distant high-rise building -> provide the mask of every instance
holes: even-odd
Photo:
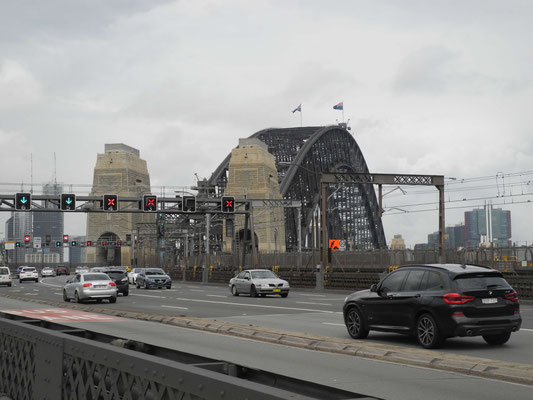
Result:
[[[394,235],[394,236],[391,242],[391,247],[390,245],[391,250],[405,250],[405,242],[402,236],[403,235]]]
[[[469,247],[478,247],[482,241],[487,242],[491,242],[496,246],[508,246],[512,235],[511,226],[511,212],[507,210],[495,209],[491,206],[484,208],[465,212],[465,227],[464,231],[465,241],[465,245]],[[490,220],[490,230],[487,229],[487,220]]]
[[[5,228],[6,230],[5,234],[7,240],[23,242],[24,236],[28,235],[32,235],[32,212],[13,212],[11,217],[6,222]],[[12,262],[23,262],[25,258],[24,255],[32,250],[30,248],[26,248],[23,246],[15,250],[8,250],[8,259]]]
[[[41,238],[42,248],[39,252],[53,253],[57,253],[61,254],[62,248],[55,247],[55,242],[62,239],[64,228],[64,217],[63,213],[58,211],[59,212],[33,212],[33,238],[37,237]],[[58,196],[62,193],[63,187],[56,183],[44,184],[42,191],[43,195],[54,196]],[[48,208],[54,208],[53,204],[48,204]]]

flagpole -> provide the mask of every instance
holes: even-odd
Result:
[[[343,103],[342,112],[342,119],[344,125],[344,105]],[[341,102],[344,103],[344,102],[345,101]]]
[[[303,113],[300,109],[300,125],[302,128],[302,117],[303,119],[302,115]]]

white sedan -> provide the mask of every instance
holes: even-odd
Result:
[[[279,295],[282,297],[287,297],[289,293],[290,287],[288,282],[279,278],[272,271],[268,270],[252,269],[254,270],[245,270],[241,272],[236,276],[230,280],[229,285],[230,290],[233,295],[236,296],[240,294],[248,294],[253,297],[260,295],[264,297],[268,294],[274,294]]]
[[[134,268],[129,272],[127,273],[128,281],[131,284],[136,284],[138,274],[144,271],[144,268]]]

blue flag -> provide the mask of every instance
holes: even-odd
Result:
[[[333,106],[333,109],[338,110],[343,110],[343,102],[341,102]]]
[[[301,112],[301,104],[295,108],[292,112],[293,113],[297,112],[295,111]]]

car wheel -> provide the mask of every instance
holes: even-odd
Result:
[[[288,296],[288,294],[290,293],[282,293],[279,295],[283,298],[289,297]]]
[[[63,301],[68,302],[70,302],[70,300],[67,295],[65,290],[63,290]]]
[[[75,302],[78,303],[82,303],[82,301],[79,296],[78,292],[76,290],[75,295]]]
[[[444,338],[440,332],[435,319],[431,315],[427,314],[422,314],[418,319],[416,326],[416,336],[419,343],[422,347],[430,349],[436,348],[441,346],[444,341]]]
[[[252,285],[251,288],[250,292],[250,296],[255,298],[258,297],[258,294],[256,290],[255,286]]]
[[[128,296],[129,295],[129,291],[125,291],[124,293],[123,291],[123,296]]]
[[[484,340],[489,344],[492,345],[501,345],[505,343],[510,339],[511,333],[509,332],[505,332],[505,333],[490,335],[483,335]]]
[[[8,283],[7,286],[10,287],[12,286],[12,283]]]
[[[352,338],[357,339],[364,339],[369,335],[369,330],[365,326],[363,316],[359,309],[353,306],[348,312],[346,320],[346,326],[349,334]]]
[[[266,294],[264,293],[260,294],[260,296],[264,298],[265,296],[266,298]]]
[[[136,288],[139,289],[140,289],[140,286],[137,280],[136,283]]]
[[[109,300],[110,303],[116,303],[117,299],[116,296],[112,296],[114,297],[110,297]]]
[[[19,283],[22,283],[24,281],[20,280],[19,279]]]
[[[35,281],[37,284],[39,282],[38,278],[36,278]]]
[[[232,285],[231,290],[232,295],[235,296],[239,296],[239,294],[235,285]]]
[[[148,285],[146,281],[144,283],[144,289],[148,290],[146,289],[148,289]]]

